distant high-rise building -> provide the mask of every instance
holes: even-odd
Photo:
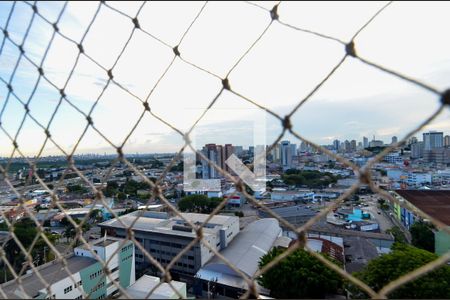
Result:
[[[295,144],[290,144],[291,150],[292,157],[293,156],[297,156],[297,145]]]
[[[280,144],[278,143],[274,145],[274,146],[270,152],[272,159],[272,161],[276,163],[280,162]]]
[[[418,142],[418,141],[417,137],[414,136],[412,137],[409,139],[408,138],[407,144],[410,145]]]
[[[364,148],[368,148],[369,146],[369,141],[367,137],[363,137],[363,146]]]
[[[424,157],[423,156],[424,143],[422,142],[417,142],[410,145],[411,149],[411,158],[415,159],[420,158]]]
[[[350,143],[350,150],[351,152],[355,152],[357,147],[357,145],[356,140],[352,140]]]
[[[424,151],[426,151],[434,149],[443,147],[444,143],[443,142],[443,132],[431,131],[429,132],[423,133]]]
[[[450,136],[448,135],[447,134],[444,138],[444,146],[446,147],[450,147]]]
[[[234,154],[239,157],[242,157],[243,151],[243,147],[241,146],[234,146]]]
[[[336,151],[340,150],[339,149],[340,143],[340,141],[336,139],[336,140],[333,141],[333,146]]]
[[[304,142],[302,141],[300,145],[300,151],[303,152],[307,152],[308,150],[308,145]]]
[[[231,170],[226,163],[225,163],[228,158],[234,153],[234,148],[232,144],[225,144],[224,149],[224,165],[225,169],[227,172],[231,172]]]
[[[351,150],[351,145],[349,141],[347,140],[345,140],[344,143],[344,151],[346,152],[350,152]]]
[[[249,146],[248,154],[249,153],[251,155],[255,154],[254,153],[254,146]]]
[[[395,136],[393,136],[391,142],[391,144],[396,144],[398,142],[398,138]]]
[[[213,162],[220,167],[223,168],[224,164],[223,146],[214,144],[207,144],[203,147],[202,152],[206,157],[209,160]],[[202,172],[202,179],[215,179],[220,178],[220,173],[207,161],[201,158]]]
[[[363,146],[362,142],[358,142],[357,149],[357,150],[361,150],[364,149]]]
[[[281,163],[283,170],[286,170],[291,168],[292,166],[292,148],[289,141],[282,141],[280,147],[280,157]]]

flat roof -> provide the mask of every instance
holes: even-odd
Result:
[[[416,207],[429,215],[434,218],[440,221],[449,226],[450,226],[450,190],[396,190],[395,192]]]
[[[297,217],[304,216],[311,217],[316,216],[317,212],[308,208],[306,208],[306,205],[292,205],[294,206],[276,207],[271,208],[272,211],[284,218],[291,217]],[[259,210],[261,216],[270,217],[269,213],[266,212],[262,210]]]
[[[95,240],[96,241],[91,242],[91,246],[95,246],[106,247],[116,242],[122,241],[123,240],[118,238],[107,236],[106,239],[103,237],[100,238]],[[80,248],[87,249],[87,245],[83,244]]]
[[[147,275],[143,275],[142,277],[136,280],[134,284],[126,288],[127,293],[134,299],[144,299],[151,290],[160,282],[160,278]],[[176,293],[168,283],[164,282],[153,291],[151,295],[146,299],[167,299],[178,298]],[[186,283],[181,282],[172,280],[171,283],[175,289],[179,291],[186,288]]]
[[[150,214],[146,215],[143,213],[135,223],[137,216],[143,211],[136,211],[119,217],[120,221],[115,218],[99,224],[100,227],[129,228],[134,223],[133,228],[134,230],[151,232],[166,234],[170,234],[178,236],[183,236],[195,239],[196,235],[194,232],[176,230],[171,229],[173,225],[181,225],[179,221],[185,221],[181,218],[176,216],[171,218],[163,217],[161,213],[160,217]],[[239,220],[237,216],[232,216],[214,215],[208,223],[209,225],[226,226],[233,219]],[[188,213],[181,213],[182,216],[193,223],[199,222],[202,223],[210,216],[208,214]],[[204,233],[207,234],[217,231],[217,227],[204,227]]]
[[[52,262],[37,268],[40,274],[48,284],[52,284],[69,276],[63,266],[63,262]],[[35,297],[41,289],[47,288],[44,284],[34,272],[32,273],[21,276],[23,288],[29,297]],[[75,256],[69,256],[71,257],[66,257],[67,267],[72,274],[76,273],[89,266],[97,262],[94,258]],[[9,299],[20,298],[20,295],[15,294],[16,289],[20,293],[22,293],[18,283],[12,280],[1,285],[1,287]]]
[[[376,244],[372,240],[365,238],[357,236],[349,236],[344,238],[344,242],[348,247],[345,248],[344,252],[346,256],[351,256],[351,261],[345,264],[346,271],[350,273],[361,271],[371,260],[378,257],[379,255]]]

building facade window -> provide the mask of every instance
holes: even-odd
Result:
[[[66,294],[70,292],[71,290],[72,292],[72,285],[70,285],[70,286],[64,289],[64,294]]]
[[[82,281],[81,280],[79,281],[76,283],[75,282],[74,288],[77,288],[82,285]]]

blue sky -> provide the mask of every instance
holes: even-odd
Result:
[[[400,138],[438,108],[439,100],[436,96],[418,87],[372,68],[352,58],[348,58],[337,72],[293,117],[294,128],[302,135],[320,144],[330,144],[334,138],[362,140],[363,136],[375,136],[388,142],[394,134]],[[340,44],[291,29],[275,22],[254,48],[230,74],[229,80],[233,89],[281,115],[288,113],[327,73],[345,54]],[[440,90],[449,89],[450,67],[450,18],[450,4],[434,2],[394,2],[355,39],[357,53],[363,57],[427,83]],[[114,69],[114,79],[141,98],[145,98],[173,58],[170,47],[175,46],[203,4],[199,2],[152,2],[144,5],[139,14],[141,27],[170,45],[166,46],[137,30]],[[208,4],[181,44],[180,50],[184,58],[223,77],[271,20],[267,12],[245,3],[213,3]],[[187,130],[221,88],[221,81],[177,59],[149,99],[152,111],[181,130]],[[346,41],[386,2],[333,3],[325,2],[317,3],[303,2],[299,3],[282,3],[279,8],[280,19],[289,24],[318,31]],[[229,92],[224,92],[212,110],[203,119],[196,134],[198,145],[209,142],[251,145],[251,121],[262,116],[254,106]],[[103,5],[83,43],[86,53],[105,68],[111,67],[133,28],[131,21]],[[142,111],[143,104],[112,84],[104,93],[93,113],[93,120],[101,132],[116,144],[120,143],[132,128]],[[67,97],[81,110],[87,114],[107,81],[106,72],[82,55],[66,89]],[[129,152],[160,152],[177,151],[183,143],[182,138],[156,119],[146,115],[124,148]],[[58,88],[63,86],[75,61],[77,50],[75,45],[56,35],[43,65],[46,75]],[[84,117],[64,101],[50,127],[53,138],[65,151],[71,151],[86,126]],[[80,40],[96,10],[98,2],[70,2],[58,23],[61,32],[76,41]],[[42,79],[30,103],[31,114],[42,124],[47,124],[59,100],[59,91]],[[52,27],[36,16],[23,49],[39,65],[52,34]],[[7,87],[0,83],[0,107],[6,107],[1,120],[6,131],[14,137],[24,115],[24,108],[13,97],[6,103]],[[36,69],[23,58],[11,83],[19,98],[27,102],[38,76]],[[17,139],[21,150],[27,155],[35,155],[44,141],[44,132],[28,117]],[[17,3],[8,30],[13,40],[20,44],[32,14],[29,4]],[[0,76],[8,82],[19,54],[18,49],[7,40],[0,56]],[[90,128],[75,152],[113,152],[112,148]],[[63,2],[38,2],[38,10],[53,23],[61,10]],[[448,109],[425,130],[435,129],[450,134],[449,113]],[[267,142],[271,142],[281,130],[280,122],[267,114]],[[130,15],[136,15],[141,2],[115,2],[109,4]],[[0,132],[0,155],[10,155],[12,147],[4,133]],[[0,2],[0,26],[4,27],[12,2]],[[43,154],[62,154],[55,146],[49,143]],[[272,2],[263,2],[264,7],[271,8]],[[294,143],[300,143],[288,135]]]

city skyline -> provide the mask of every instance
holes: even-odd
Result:
[[[370,146],[370,142],[374,140],[373,138],[368,140],[367,146],[364,145],[364,139],[369,137],[364,137],[360,140],[356,140],[348,138],[340,140],[338,139],[332,141],[332,143],[319,145],[328,147],[331,146],[337,149],[335,141],[339,141],[341,146],[345,141],[355,141],[358,149],[362,146],[362,148],[367,148]],[[231,145],[233,148],[238,147],[242,150],[243,149],[247,151],[254,146],[250,145],[248,146],[229,143],[225,143],[223,144],[211,142],[204,143],[206,144],[201,144],[196,150],[200,151],[209,144],[215,144],[221,146]],[[75,154],[75,156],[110,156],[115,157],[117,153],[115,152],[108,153],[106,152],[101,153],[99,152],[85,152],[87,153]],[[172,154],[177,152],[136,152],[134,153],[126,153],[123,155],[132,157],[136,155],[141,156],[141,155]],[[450,133],[442,132],[431,130],[427,132],[434,132],[443,133],[442,140],[442,147],[446,147],[450,146]],[[286,141],[296,146],[297,151],[301,150],[302,141],[298,141],[297,143],[294,141],[286,139],[282,139],[276,144],[281,145],[282,141]],[[417,139],[417,135],[412,136],[411,138],[406,141],[407,142],[414,140],[417,140],[411,143],[423,143],[423,133],[419,135],[419,139]],[[382,141],[384,146],[388,146],[393,143],[386,143],[385,140],[378,140],[375,135],[375,141]],[[44,156],[40,156],[43,158],[50,157],[64,157],[64,155],[48,155]],[[0,155],[0,159],[9,159],[9,157]],[[273,144],[268,144],[264,146],[270,146]],[[390,138],[394,138],[397,136],[391,136]],[[27,156],[25,157],[32,158],[31,156]],[[389,141],[389,137],[387,138]],[[20,158],[20,156],[16,158]]]
[[[395,135],[400,139],[438,108],[439,98],[406,82],[371,68],[349,57],[330,80],[290,118],[295,130],[315,143],[324,144],[346,137],[357,140],[374,134],[383,140]],[[341,58],[344,53],[343,47],[307,34],[288,30],[275,24],[227,79],[234,89],[281,116],[288,114],[313,88]],[[355,40],[356,50],[360,55],[431,85],[440,90],[447,89],[450,66],[447,58],[450,46],[444,39],[434,39],[450,25],[445,17],[450,11],[450,5],[394,3]],[[270,20],[264,11],[244,3],[210,3],[179,50],[185,58],[221,76],[225,74]],[[221,81],[176,59],[173,66],[150,99],[151,112],[185,132],[208,106],[221,86]],[[286,21],[347,40],[364,21],[386,2],[345,4],[341,7],[330,4],[284,3],[279,8]],[[173,55],[171,50],[137,32],[134,36],[114,71],[114,79],[140,97],[145,97]],[[255,106],[226,90],[220,96],[213,108],[198,125],[202,135],[222,136],[234,144],[249,145],[247,125],[241,122],[252,118]],[[142,112],[142,104],[112,84],[100,99],[92,115],[96,128],[116,145],[121,144]],[[86,52],[101,64],[110,67],[132,28],[132,24],[110,9],[104,7],[83,44]],[[176,5],[155,3],[151,10],[143,9],[141,26],[174,46],[200,7],[199,3]],[[125,152],[155,153],[176,152],[183,146],[183,138],[158,120],[146,114],[124,147]],[[104,71],[86,58],[82,57],[65,91],[68,98],[83,112],[88,112],[109,77]],[[49,129],[56,144],[70,153],[87,124],[85,118],[64,100]],[[43,68],[50,80],[61,86],[66,78],[77,51],[76,47],[57,35],[51,46]],[[95,11],[95,3],[74,3],[69,3],[58,25],[62,33],[79,40]],[[60,96],[60,92],[42,80],[29,106],[31,115],[42,124],[47,124]],[[37,17],[23,48],[31,59],[38,63],[51,36],[51,27]],[[28,116],[16,141],[24,155],[36,155],[45,140],[45,133]],[[18,96],[26,100],[39,73],[28,61],[22,59],[12,84]],[[96,132],[89,127],[75,153],[112,153],[116,151]],[[2,125],[11,136],[15,135],[25,112],[16,99],[9,99],[2,117]],[[32,10],[27,4],[18,3],[9,30],[12,39],[19,42],[26,28],[18,20],[29,20]],[[0,61],[0,76],[8,79],[20,51],[7,40]],[[274,141],[282,129],[279,120],[267,114],[267,142]],[[60,11],[61,3],[42,3],[37,4],[44,17],[54,19]],[[449,113],[446,109],[438,118],[424,129],[450,130],[448,122]],[[1,156],[10,156],[13,147],[7,136],[0,131]],[[139,7],[137,3],[113,3],[133,15]],[[44,148],[43,155],[62,154],[51,141]],[[1,2],[0,23],[5,24],[9,2]],[[7,87],[0,85],[0,106],[6,105]],[[307,14],[325,16],[330,22],[321,24]],[[426,13],[435,16],[420,24],[415,21]],[[157,14],[174,10],[168,21]],[[113,23],[114,38],[106,32]],[[430,41],[435,47],[425,47],[423,40]],[[395,26],[400,15],[404,26]],[[224,137],[234,131],[239,131],[233,136]],[[284,138],[295,141],[288,133]],[[172,30],[165,30],[169,21]],[[232,108],[233,114],[223,111]],[[298,15],[306,17],[299,22]],[[248,18],[254,20],[249,27]],[[272,3],[262,3],[270,8]],[[234,11],[242,11],[238,17]],[[427,35],[432,30],[436,35]],[[399,34],[403,42],[398,43]]]

